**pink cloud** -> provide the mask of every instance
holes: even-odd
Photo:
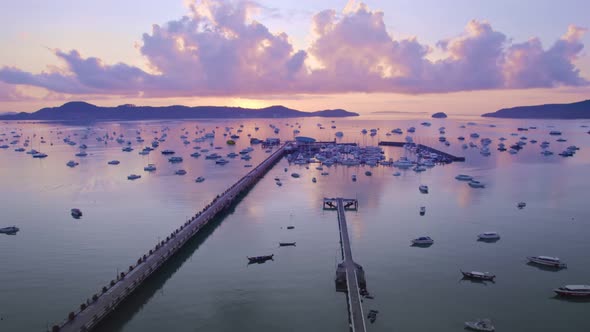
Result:
[[[577,86],[588,84],[574,64],[583,49],[581,38],[587,30],[570,25],[565,35],[546,50],[536,38],[522,43],[512,43],[506,35],[496,31],[489,22],[470,21],[462,34],[443,40],[432,46],[420,43],[418,38],[396,38],[386,28],[383,12],[372,10],[362,3],[341,13],[331,10],[322,11],[313,17],[312,25],[315,38],[307,50],[295,50],[286,33],[272,32],[263,24],[250,19],[250,12],[260,8],[253,1],[229,2],[209,0],[190,5],[188,15],[162,25],[154,25],[149,33],[143,35],[139,50],[147,61],[149,71],[123,63],[107,64],[95,57],[84,58],[77,50],[66,52],[54,50],[55,55],[66,65],[62,68],[36,74],[11,67],[0,68],[0,81],[10,84],[20,84],[42,87],[55,92],[71,94],[118,95],[156,97],[238,95],[257,95],[303,93],[377,92],[424,93],[493,89]],[[442,59],[430,60],[429,56],[436,47],[443,53]]]

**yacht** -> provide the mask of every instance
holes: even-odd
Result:
[[[462,174],[460,174],[456,176],[455,179],[462,181],[469,181],[473,180],[473,177],[468,175]]]
[[[465,139],[465,137],[461,136],[460,135],[457,139],[461,141],[464,141]]]
[[[120,161],[116,160],[112,160],[110,161],[106,164],[113,165],[119,165],[120,163]]]
[[[339,132],[341,131],[335,133],[336,138],[337,137],[343,137],[343,132]]]
[[[399,128],[397,128],[393,130],[390,132],[397,134],[401,134],[403,133],[401,129]]]
[[[426,211],[426,210],[425,206],[421,206],[420,208],[420,212],[419,212],[421,216],[424,216]]]
[[[551,135],[558,136],[562,134],[560,131],[556,130],[551,130],[553,131],[550,131],[549,135]]]
[[[355,174],[353,174],[352,177],[352,181],[357,181],[357,178]]]
[[[470,136],[472,138],[478,138],[481,136],[477,133],[471,133]]]
[[[544,155],[544,156],[548,156],[553,155],[553,152],[552,152],[548,150],[544,150],[540,153]]]
[[[76,157],[86,157],[88,154],[84,151],[80,151],[80,152],[75,154]]]
[[[151,172],[156,170],[156,168],[155,164],[148,164],[145,168],[144,166],[144,171],[146,171]]]
[[[526,203],[524,202],[519,202],[517,205],[518,208],[521,209],[525,207],[526,207]]]
[[[39,159],[46,158],[48,155],[47,154],[39,152],[40,153],[33,154],[32,157],[35,158],[41,158]]]
[[[422,172],[427,170],[426,167],[419,165],[415,167],[414,166],[413,171],[418,172]]]
[[[477,236],[479,240],[498,240],[500,239],[500,235],[496,232],[485,232],[478,235]]]
[[[130,180],[135,180],[141,178],[141,175],[132,174],[127,177],[129,181]]]
[[[21,147],[22,148],[17,148],[13,151],[18,152],[24,152],[25,150],[25,149]]]
[[[200,183],[206,180],[205,179],[205,178],[201,176],[200,176],[196,178],[195,182]]]
[[[400,176],[401,174],[401,172],[397,171],[399,172],[395,172],[394,171],[393,176]]]
[[[461,272],[465,278],[479,280],[490,281],[492,281],[497,277],[489,272],[484,272],[472,271],[468,272],[462,271]]]
[[[182,169],[180,169],[176,171],[175,174],[178,175],[183,175],[187,174],[186,170]]]
[[[298,178],[301,176],[297,173],[293,173],[290,175],[294,178]]]
[[[129,152],[133,151],[133,148],[129,146],[122,148],[122,151],[125,152]]]
[[[317,180],[314,176],[312,179],[313,184],[314,183],[318,182],[317,181]]]
[[[410,161],[405,157],[400,157],[398,160],[393,162],[392,165],[395,167],[402,169],[406,169],[411,167],[414,166],[414,163]]]
[[[530,256],[526,259],[531,263],[532,263],[558,268],[566,268],[568,264],[562,263],[558,257],[544,256]]]
[[[229,163],[229,161],[225,159],[221,158],[219,160],[218,158],[215,162],[216,164],[221,165],[225,165],[225,164]]]
[[[69,161],[65,164],[69,167],[73,167],[72,168],[78,165],[79,165],[79,163],[72,160]]]
[[[426,185],[420,185],[419,187],[419,191],[424,194],[427,194],[428,192],[428,186]]]
[[[179,163],[183,161],[183,158],[178,156],[173,156],[175,157],[170,157],[168,160],[169,162],[174,163]]]
[[[14,234],[19,231],[19,228],[15,226],[10,226],[8,227],[0,228],[0,233],[7,234]]]
[[[477,331],[494,332],[495,331],[495,327],[494,327],[489,319],[479,319],[473,322],[465,322],[464,326],[465,326],[466,329]]]
[[[170,155],[176,153],[172,150],[167,149],[160,152],[164,155]]]
[[[416,129],[414,128],[416,127],[409,127],[407,130],[407,132],[412,133],[414,133]]]
[[[428,236],[424,236],[414,239],[411,241],[413,245],[431,245],[434,243],[433,239]]]
[[[201,156],[201,154],[197,152],[195,152],[190,155],[190,156],[194,158],[197,158]]]
[[[590,297],[590,285],[566,285],[553,290],[555,291],[554,292],[561,296],[576,297]]]

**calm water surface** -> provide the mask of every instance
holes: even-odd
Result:
[[[333,280],[339,256],[339,239],[336,212],[321,210],[323,197],[343,196],[359,199],[359,211],[347,213],[355,260],[365,268],[369,290],[376,298],[364,302],[364,310],[379,309],[378,321],[368,327],[372,331],[460,331],[464,321],[482,317],[492,317],[498,331],[589,331],[590,323],[586,318],[590,303],[566,301],[553,296],[552,289],[565,284],[589,284],[590,212],[588,207],[590,140],[584,121],[521,121],[472,118],[434,120],[431,127],[419,126],[423,119],[337,119],[333,130],[329,119],[310,118],[306,119],[101,123],[81,126],[51,123],[1,123],[0,132],[7,145],[21,135],[19,142],[0,152],[0,204],[2,215],[0,227],[15,225],[22,230],[14,236],[0,234],[0,331],[40,331],[60,320],[122,271],[231,184],[249,171],[243,164],[256,164],[269,155],[257,145],[249,162],[237,159],[222,167],[207,159],[190,157],[195,144],[224,155],[250,146],[248,136],[292,138],[295,122],[301,123],[301,134],[331,141],[336,131],[345,132],[340,141],[375,146],[379,140],[402,140],[406,135],[384,135],[394,128],[417,127],[414,140],[466,157],[467,162],[435,167],[419,174],[407,169],[398,177],[391,176],[397,169],[386,167],[372,167],[373,177],[363,175],[367,167],[328,167],[329,176],[322,176],[313,164],[308,169],[281,161],[229,212],[212,225],[153,278],[102,327],[102,331],[347,331],[346,295],[335,292]],[[513,144],[522,136],[550,143],[555,156],[543,157],[539,145],[530,143],[516,156],[494,150],[501,135]],[[474,132],[493,139],[491,156],[483,158],[475,148],[463,150],[456,137]],[[552,273],[526,264],[526,255],[556,255],[568,263],[568,269]],[[490,271],[498,275],[495,285],[461,281],[460,269]],[[133,143],[134,152],[121,152],[122,145],[110,140],[107,145],[94,139],[107,133],[122,134]],[[196,127],[217,130],[216,139],[184,145],[180,136],[187,132],[189,142],[196,138]],[[167,126],[168,139],[147,157],[137,153]],[[32,137],[32,147],[50,155],[43,160],[13,150],[23,144],[26,137]],[[453,178],[459,173],[470,174],[486,184],[486,189],[474,189]],[[497,230],[503,237],[496,243],[476,242],[477,233]],[[246,256],[275,253],[275,261],[247,266]],[[436,241],[430,248],[409,247],[411,238],[429,235]],[[225,126],[235,134],[241,123],[245,126],[235,146],[226,146]],[[74,142],[88,144],[88,157],[74,157],[79,148],[62,142],[69,135]],[[185,159],[181,164],[170,164],[160,151],[169,148]],[[556,155],[572,143],[582,148],[572,159]],[[445,125],[450,148],[438,143],[438,128]],[[386,147],[385,155],[395,160],[406,153],[400,148]],[[560,144],[548,132],[558,128],[569,141]],[[81,220],[72,219],[68,211],[75,206],[85,213]],[[360,134],[362,128],[380,128],[376,137]],[[424,195],[418,191],[419,184],[428,184],[431,193]],[[157,165],[156,173],[142,171],[149,162]],[[278,248],[278,242],[295,242],[298,246]],[[538,126],[536,130],[517,132],[516,127]],[[143,177],[129,182],[126,177],[133,172]],[[81,163],[73,169],[65,165],[70,159]],[[275,124],[282,130],[276,136],[268,124]],[[180,167],[188,171],[186,176],[173,175]],[[515,207],[519,200],[528,203],[522,211]],[[122,161],[118,166],[106,165],[112,158]],[[426,206],[426,216],[419,216],[419,206]],[[136,143],[136,130],[146,142]],[[289,176],[293,171],[302,175],[298,180]],[[199,176],[207,178],[202,184],[193,181]],[[471,120],[478,124],[459,128]],[[351,182],[351,174],[357,174],[358,182]],[[278,175],[284,186],[274,185]],[[209,142],[224,149],[215,151]]]

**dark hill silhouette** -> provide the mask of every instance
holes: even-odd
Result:
[[[114,107],[103,107],[79,101],[65,103],[58,107],[43,108],[33,113],[20,112],[22,113],[0,115],[0,119],[7,120],[53,120],[60,121],[127,120],[177,119],[220,118],[273,118],[316,117],[343,117],[358,116],[358,113],[349,112],[342,109],[326,110],[311,112],[305,112],[281,106],[274,106],[258,109],[250,109],[238,107],[210,106],[202,106],[192,107],[177,105],[157,107],[147,106],[138,106],[130,104],[121,105]]]
[[[581,119],[590,118],[590,100],[587,100],[568,104],[550,104],[531,106],[523,106],[501,109],[495,112],[483,114],[482,117],[509,118],[520,118],[543,119]]]

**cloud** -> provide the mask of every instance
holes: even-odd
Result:
[[[153,25],[150,32],[143,34],[139,49],[147,64],[146,70],[125,63],[107,64],[95,57],[83,57],[78,50],[67,51],[51,50],[65,65],[58,70],[52,69],[39,73],[29,73],[13,67],[0,67],[0,82],[34,86],[60,93],[92,95],[111,95],[155,97],[210,96],[245,96],[300,93],[387,92],[419,94],[491,89],[581,86],[588,84],[574,64],[584,46],[580,41],[587,29],[570,26],[565,34],[548,49],[544,49],[537,37],[522,43],[514,43],[504,34],[495,30],[489,22],[472,20],[463,33],[431,45],[420,43],[417,37],[397,38],[386,28],[383,12],[370,9],[366,4],[350,0],[343,12],[328,10],[315,14],[312,19],[313,41],[306,50],[295,50],[286,33],[270,31],[264,24],[255,20],[256,13],[269,10],[252,1],[232,1],[204,0],[187,2],[188,15],[161,25]],[[444,55],[435,61],[428,58],[436,48]]]

